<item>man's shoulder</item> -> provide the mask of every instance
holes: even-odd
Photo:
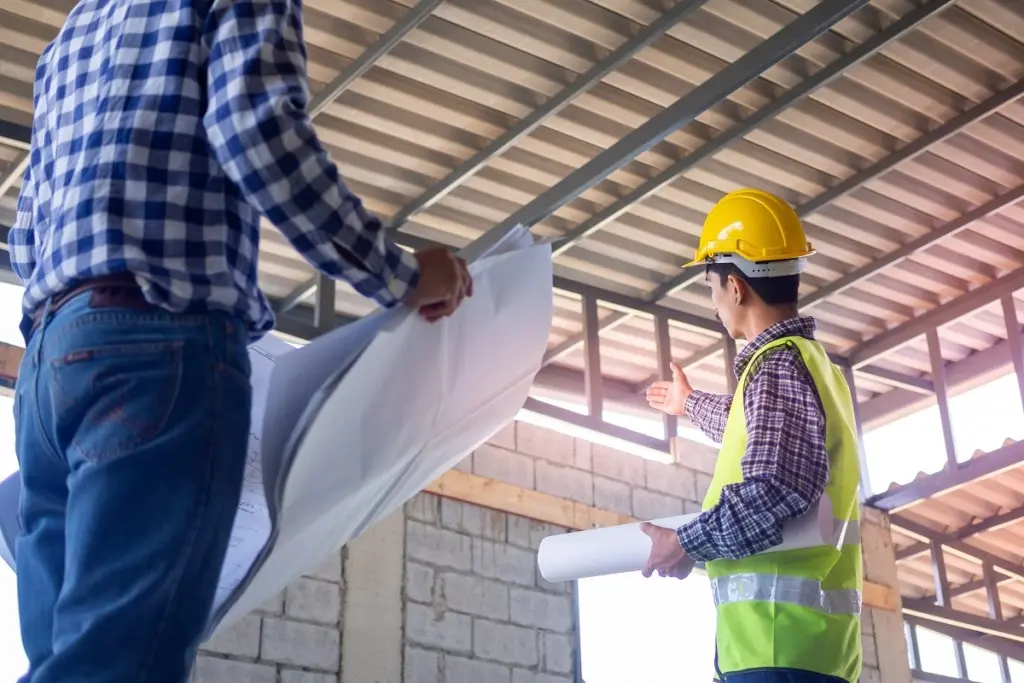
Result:
[[[771,345],[761,350],[752,361],[750,370],[748,374],[750,378],[768,371],[806,371],[806,366],[799,348],[793,343],[788,343],[783,338],[779,343]]]

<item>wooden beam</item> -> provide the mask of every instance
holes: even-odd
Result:
[[[619,513],[590,506],[500,481],[452,469],[430,484],[424,491],[449,498],[575,530],[580,530],[635,522],[639,520]],[[897,589],[864,580],[863,587],[863,605],[869,608],[895,612],[900,610],[900,597]]]

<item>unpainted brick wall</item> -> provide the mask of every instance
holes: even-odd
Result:
[[[512,422],[461,463],[457,469],[642,519],[652,519],[697,511],[710,483],[717,453],[715,449],[696,442],[687,442],[680,455],[680,464],[660,463],[524,422]]]
[[[290,585],[281,593],[258,610],[248,615],[226,631],[219,633],[202,647],[191,676],[194,683],[337,683],[341,660],[342,610],[344,599],[343,552],[339,551],[331,554],[321,565]]]
[[[536,569],[536,551],[542,538],[566,531],[558,527],[429,494],[420,494],[406,505],[405,630],[404,683],[572,683],[575,666],[576,621],[571,584],[548,584]]]

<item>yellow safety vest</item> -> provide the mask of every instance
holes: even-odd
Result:
[[[775,347],[789,344],[799,351],[811,375],[824,408],[830,476],[826,489],[838,526],[847,525],[841,549],[828,545],[805,549],[765,553],[738,560],[717,560],[706,563],[717,610],[718,667],[724,674],[766,668],[794,668],[829,675],[854,683],[858,680],[862,663],[860,633],[862,570],[859,530],[859,450],[853,403],[846,380],[819,343],[800,337],[785,337],[757,350],[739,379],[710,488],[703,503],[704,511],[718,504],[723,486],[743,481],[741,466],[747,442],[743,395],[747,375],[759,355]]]

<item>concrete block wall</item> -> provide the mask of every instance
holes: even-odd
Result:
[[[512,422],[456,467],[461,470],[596,507],[643,519],[650,519],[699,511],[701,501],[710,484],[717,450],[702,444],[689,441],[680,449],[678,465],[657,462],[525,422]]]
[[[393,514],[234,627],[204,646],[192,678],[195,683],[568,683],[578,679],[578,628],[572,586],[547,584],[536,570],[536,550],[544,536],[565,532],[565,528],[422,492]],[[457,466],[461,470],[595,507],[647,519],[695,511],[709,485],[716,449],[688,441],[679,451],[680,464],[657,463],[528,423],[511,423]],[[864,683],[911,683],[899,613],[865,609],[863,621]],[[896,587],[895,560],[886,517],[874,511],[865,511],[862,527],[866,579]]]
[[[577,626],[571,585],[546,583],[536,568],[536,551],[542,538],[566,529],[428,494],[420,494],[406,506],[404,683],[570,683],[574,680]]]
[[[192,683],[338,683],[341,663],[342,612],[345,596],[343,572],[343,550],[332,553],[317,567],[290,585],[280,594],[224,632],[219,633],[202,647],[192,674]]]

